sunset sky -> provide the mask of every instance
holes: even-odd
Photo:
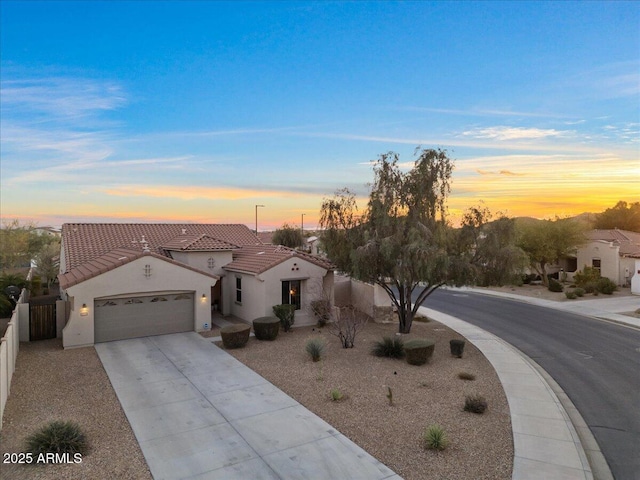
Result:
[[[0,217],[51,225],[80,221],[255,223],[255,205],[259,203],[259,229],[265,230],[289,223],[315,229],[322,199],[347,186],[365,200],[372,175],[370,162],[386,151],[396,151],[409,166],[416,146],[446,149],[456,163],[449,206],[452,218],[481,201],[493,211],[544,218],[605,210],[619,200],[640,201],[640,2],[170,2],[0,1],[1,40]]]

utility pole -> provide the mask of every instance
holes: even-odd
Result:
[[[257,237],[258,231],[258,207],[265,207],[265,205],[255,205],[255,233]]]
[[[302,213],[301,216],[301,227],[302,239],[303,245],[302,243],[303,250],[305,246],[304,239],[304,219],[305,213]]]

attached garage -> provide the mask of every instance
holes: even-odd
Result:
[[[185,332],[194,330],[194,292],[174,292],[140,296],[134,296],[122,298],[103,298],[94,300],[94,343],[126,339],[146,336]]]

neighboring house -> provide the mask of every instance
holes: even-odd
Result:
[[[244,225],[192,224],[64,224],[62,230],[62,246],[59,281],[63,298],[70,303],[70,314],[63,332],[63,346],[67,348],[126,338],[206,329],[211,320],[212,312],[236,316],[248,322],[258,317],[272,314],[272,306],[281,303],[297,304],[296,322],[304,324],[314,322],[308,310],[309,301],[324,295],[333,299],[333,266],[326,260],[279,246],[263,245],[252,231]]]
[[[589,241],[577,249],[576,260],[578,270],[582,270],[585,266],[594,268],[600,271],[601,276],[609,278],[618,285],[625,286],[630,286],[636,267],[636,261],[640,259],[640,233],[615,229],[601,230],[590,230],[586,235]]]
[[[36,227],[32,229],[33,232],[39,235],[44,235],[56,237],[58,238],[61,237],[61,229],[58,227],[46,226],[42,226],[44,227]]]
[[[319,237],[314,235],[315,236],[311,236],[306,239],[307,251],[315,255],[319,255]]]

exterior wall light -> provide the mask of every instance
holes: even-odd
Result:
[[[88,314],[88,308],[86,304],[87,303],[83,303],[83,304],[80,310],[80,315],[83,316],[87,316]]]
[[[204,303],[205,303],[207,299],[206,294],[203,293],[201,298],[201,302]]]

